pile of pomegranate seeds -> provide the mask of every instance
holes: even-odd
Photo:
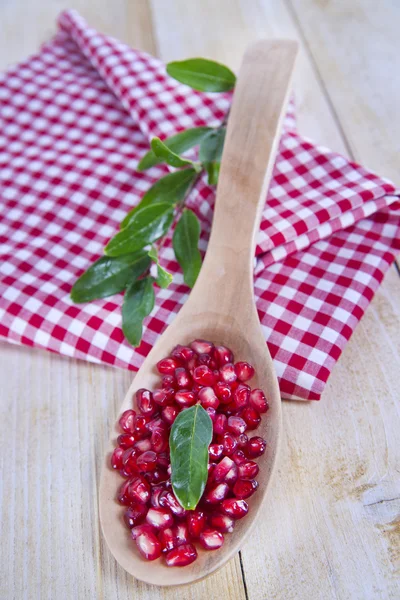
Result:
[[[254,368],[246,362],[234,362],[233,353],[227,348],[198,338],[188,346],[176,346],[169,357],[158,362],[157,368],[162,377],[160,387],[152,392],[145,389],[137,390],[136,397],[139,414],[132,410],[124,411],[119,422],[122,431],[111,459],[111,465],[126,479],[118,492],[118,502],[127,507],[124,518],[140,553],[146,560],[154,560],[164,554],[167,566],[186,566],[197,559],[196,542],[206,550],[216,550],[224,544],[224,534],[233,532],[236,520],[245,517],[249,509],[246,500],[259,488],[255,478],[260,470],[255,460],[265,452],[267,442],[259,436],[248,437],[248,433],[257,428],[261,420],[261,414],[268,411],[268,403],[261,389],[251,389],[246,382],[254,376]],[[213,440],[209,447],[209,473],[205,490],[195,510],[187,511],[180,504],[173,493],[170,477],[169,434],[171,426],[179,412],[199,402],[213,420]]]

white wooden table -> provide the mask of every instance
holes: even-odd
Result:
[[[283,403],[284,433],[279,467],[262,522],[244,548],[224,569],[202,582],[178,591],[184,599],[308,600],[400,598],[400,419],[399,412],[400,334],[400,271],[393,266],[334,370],[321,403]],[[98,524],[97,487],[103,448],[118,407],[132,374],[3,343],[0,347],[1,388],[0,411],[0,599],[175,599],[178,590],[156,588],[139,583],[118,567],[102,539]],[[296,88],[300,131],[320,142],[351,157],[400,183],[400,121],[398,113],[400,95],[399,42],[400,3],[389,0],[204,0],[195,3],[182,0],[75,0],[73,4],[95,27],[168,60],[200,55],[215,58],[237,68],[247,42],[265,36],[298,38],[303,51],[297,67]],[[32,52],[55,31],[55,18],[65,4],[54,0],[37,0],[33,2],[0,0],[0,65],[2,69]]]

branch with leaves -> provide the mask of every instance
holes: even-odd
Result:
[[[158,137],[151,139],[151,148],[143,157],[137,167],[140,172],[163,162],[176,169],[163,177],[147,190],[138,205],[125,216],[120,225],[120,229],[104,248],[104,255],[90,266],[75,283],[71,291],[71,299],[78,304],[124,292],[122,311],[122,327],[125,338],[135,347],[139,345],[142,337],[143,321],[153,310],[155,299],[154,285],[166,289],[174,278],[160,264],[158,255],[169,232],[173,229],[173,251],[182,270],[185,284],[192,288],[196,280],[201,267],[201,257],[198,247],[200,235],[200,223],[195,213],[186,207],[187,199],[202,175],[207,172],[209,185],[217,184],[226,128],[226,118],[217,128],[203,127],[190,128],[162,141]],[[211,92],[225,92],[233,89],[236,81],[234,73],[224,65],[201,58],[184,60],[167,64],[167,71],[170,76],[198,91]],[[181,156],[189,150],[199,146],[197,162]],[[151,264],[155,264],[156,276],[151,275]]]

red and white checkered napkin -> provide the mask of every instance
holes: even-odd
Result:
[[[230,94],[201,94],[168,78],[162,62],[89,28],[75,11],[61,14],[59,34],[38,53],[0,78],[0,125],[1,271],[0,333],[11,342],[37,346],[71,356],[135,370],[184,302],[188,293],[168,240],[161,257],[165,267],[176,274],[168,290],[158,290],[155,310],[146,322],[142,345],[136,351],[124,340],[121,329],[121,295],[82,305],[74,305],[68,296],[75,279],[95,260],[127,211],[133,207],[150,185],[167,171],[162,165],[143,173],[136,173],[138,160],[148,148],[151,136],[167,137],[186,127],[218,124],[228,111]],[[255,291],[260,320],[279,378],[283,398],[319,399],[329,373],[400,247],[400,201],[393,185],[329,150],[316,146],[296,133],[293,115],[288,115],[258,237]],[[214,192],[203,179],[190,196],[190,205],[202,222],[201,248],[205,251],[213,213]]]

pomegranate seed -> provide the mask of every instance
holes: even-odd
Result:
[[[195,538],[198,538],[200,534],[203,530],[205,526],[206,522],[206,515],[201,511],[196,510],[188,512],[187,519],[188,530],[190,535]]]
[[[144,478],[140,477],[136,477],[132,480],[128,480],[129,484],[127,488],[126,494],[132,501],[136,501],[145,504],[149,501],[150,497],[150,486],[148,482]]]
[[[167,358],[160,360],[157,364],[157,368],[160,374],[166,375],[164,374],[173,375],[174,373],[176,368],[180,366],[177,360],[173,358]]]
[[[264,413],[268,411],[269,407],[268,403],[264,394],[262,390],[258,389],[253,389],[250,394],[250,406],[256,410],[260,413]]]
[[[241,448],[245,448],[247,444],[248,440],[248,436],[245,434],[243,433],[238,436],[238,446]]]
[[[135,425],[136,412],[133,410],[127,410],[122,413],[122,414],[119,420],[119,424],[121,428],[125,433],[132,434],[134,433],[135,429],[134,425]]]
[[[186,369],[181,367],[178,367],[175,371],[175,377],[178,388],[187,388],[189,387],[191,383],[191,379],[190,375]]]
[[[139,451],[142,452],[144,452],[148,450],[151,450],[152,446],[150,439],[146,438],[147,439],[138,440],[140,441],[136,442],[134,447]]]
[[[152,433],[156,428],[164,429],[166,428],[165,424],[161,417],[157,417],[148,422],[147,427],[149,433]]]
[[[153,449],[156,453],[164,452],[168,445],[168,436],[167,432],[163,429],[159,428],[155,428],[152,433],[151,438],[151,445]]]
[[[245,499],[249,497],[257,490],[258,486],[258,482],[255,480],[244,480],[240,479],[236,481],[233,487],[233,492],[237,499]]]
[[[233,393],[233,401],[237,411],[243,408],[248,405],[250,393],[250,387],[245,384],[240,384]]]
[[[235,370],[234,365],[230,363],[226,363],[219,369],[219,373],[221,381],[222,381],[229,384],[234,382],[235,380],[236,382],[237,376]]]
[[[223,346],[215,346],[213,352],[213,357],[219,367],[220,367],[225,364],[234,362],[233,361],[233,354],[231,350]]]
[[[155,534],[151,532],[145,532],[136,538],[136,544],[140,552],[146,560],[152,561],[160,557],[161,553],[161,545],[158,540]]]
[[[236,464],[237,463],[233,463],[232,467],[225,477],[225,482],[231,487],[234,485],[238,478],[238,468]]]
[[[201,532],[199,539],[201,545],[207,550],[214,550],[218,549],[222,546],[224,542],[224,538],[223,534],[215,529],[210,529],[208,528]]]
[[[165,491],[160,495],[159,502],[162,507],[169,508],[174,515],[180,517],[186,515],[186,510],[180,505],[173,492]]]
[[[169,456],[167,452],[160,452],[157,458],[157,465],[164,468],[168,468],[169,464],[170,466],[170,461]]]
[[[217,514],[219,513],[213,513],[209,518],[210,525],[219,531],[226,533],[231,533],[234,528],[235,522],[232,518],[227,515]]]
[[[248,461],[238,465],[239,477],[243,479],[251,479],[255,477],[258,473],[259,472],[259,468],[258,464],[253,461]]]
[[[156,468],[155,470],[148,472],[145,473],[145,476],[149,483],[153,485],[155,485],[168,480],[170,476],[167,471],[166,469],[160,469]]]
[[[213,472],[213,480],[217,483],[224,481],[225,477],[231,469],[235,463],[228,457],[224,457],[216,466]]]
[[[154,402],[158,405],[163,407],[170,403],[171,402],[171,398],[172,392],[174,395],[175,391],[174,388],[160,388],[155,390],[154,389],[153,396]]]
[[[170,405],[171,406],[165,406],[162,410],[161,412],[162,418],[168,425],[172,425],[172,424],[179,413],[180,411],[178,407]]]
[[[118,492],[117,498],[119,503],[125,506],[129,505],[131,502],[131,500],[128,495],[128,488],[132,481],[132,479],[129,479],[123,483],[120,488]]]
[[[194,369],[193,376],[195,383],[206,386],[213,386],[216,382],[216,377],[214,373],[208,366],[204,365],[200,365]]]
[[[212,407],[208,407],[206,410],[206,411],[209,415],[213,423],[214,423],[216,416],[216,409]]]
[[[219,401],[212,387],[202,387],[198,393],[198,398],[202,406],[206,409],[210,407],[216,409],[218,408]]]
[[[266,441],[262,437],[258,436],[254,436],[248,440],[245,450],[246,455],[250,458],[256,458],[260,456],[265,452],[266,446]]]
[[[163,375],[161,382],[161,386],[163,389],[174,388],[175,390],[176,386],[176,381],[174,376],[172,375]]]
[[[186,566],[190,564],[196,560],[197,556],[197,552],[195,548],[192,544],[185,544],[173,549],[169,551],[166,555],[166,562],[167,566]]]
[[[174,530],[178,546],[184,544],[191,540],[190,539],[187,523],[183,522],[181,522],[176,525],[175,530]]]
[[[137,525],[143,520],[145,516],[147,511],[147,507],[143,504],[138,502],[132,502],[127,510],[124,515],[124,520],[128,528],[132,529],[133,527]]]
[[[173,525],[174,520],[172,514],[168,509],[164,508],[150,508],[147,513],[146,518],[147,523],[153,526],[156,530],[160,530]]]
[[[248,504],[243,500],[239,500],[234,498],[230,498],[222,501],[221,506],[222,511],[229,516],[235,519],[241,519],[247,514],[248,510]]]
[[[137,470],[137,466],[136,461],[140,453],[136,448],[132,447],[130,447],[124,451],[124,453],[122,457],[123,468],[125,469],[129,472],[133,472]]]
[[[183,362],[187,362],[194,356],[194,352],[191,348],[187,346],[177,345],[173,350],[171,354],[172,357],[179,360]]]
[[[140,436],[144,437],[144,436],[148,435],[149,431],[147,426],[151,419],[150,416],[144,415],[137,415],[135,419],[135,433],[136,433]]]
[[[159,534],[158,538],[162,548],[162,552],[167,552],[173,549],[177,544],[176,536],[171,528],[164,528]]]
[[[118,436],[117,441],[118,445],[124,450],[131,447],[135,444],[138,439],[134,434],[130,435],[131,434],[122,434]]]
[[[204,365],[209,366],[212,360],[210,355],[208,354],[202,354],[198,356],[198,361],[199,365]]]
[[[214,433],[218,435],[222,435],[226,430],[227,426],[227,418],[225,415],[221,414],[217,414],[213,426]]]
[[[241,418],[236,416],[231,416],[228,418],[227,427],[228,431],[229,431],[237,435],[243,434],[247,427],[247,425],[245,421]]]
[[[244,463],[247,460],[245,455],[243,451],[241,450],[237,450],[232,456],[232,458],[237,465]]]
[[[154,403],[153,399],[152,394],[149,390],[145,389],[139,389],[136,393],[136,399],[137,405],[139,409],[142,414],[152,416],[157,410]]]
[[[116,447],[113,452],[112,456],[111,457],[111,467],[114,469],[118,470],[122,468],[123,467],[122,456],[124,453],[124,449],[121,447]]]
[[[229,486],[225,483],[220,483],[208,492],[205,497],[206,502],[213,504],[218,503],[226,497],[229,491]]]
[[[153,451],[149,450],[144,452],[138,457],[136,462],[138,470],[141,472],[145,472],[152,471],[156,468],[157,464],[157,454]]]
[[[223,434],[223,436],[221,442],[223,443],[224,449],[224,453],[226,456],[230,456],[234,453],[237,448],[238,444],[237,440],[232,434],[227,432],[228,433]]]
[[[159,499],[161,494],[164,490],[165,489],[163,485],[156,485],[152,487],[151,494],[150,503],[153,508],[160,508],[161,506],[159,503]]]
[[[217,397],[221,402],[221,403],[226,404],[230,402],[232,394],[231,387],[227,384],[221,381],[220,381],[215,384],[214,389],[215,392]]]
[[[252,378],[254,376],[255,372],[254,368],[249,363],[245,362],[237,362],[234,367],[237,377],[237,378],[243,382],[245,382]]]
[[[243,410],[243,411],[241,415],[242,417],[245,421],[247,423],[248,429],[253,430],[257,428],[261,420],[260,414],[253,408],[252,407],[248,407]]]
[[[205,340],[201,339],[195,339],[190,345],[190,346],[198,355],[205,354],[210,354],[213,348],[214,348],[214,344]]]
[[[221,457],[223,453],[223,445],[221,444],[211,444],[208,449],[209,455],[210,460],[214,461]]]
[[[155,532],[154,528],[150,525],[148,523],[144,523],[136,526],[131,529],[131,536],[133,540],[136,540],[139,536],[144,534],[146,533],[150,533],[154,534]]]
[[[196,355],[189,360],[187,364],[187,368],[191,375],[193,375],[194,368],[195,369],[198,365],[198,359],[197,355]]]
[[[185,407],[183,408],[189,407],[196,403],[196,400],[195,395],[192,391],[186,390],[181,390],[175,394],[175,400],[180,406]]]

